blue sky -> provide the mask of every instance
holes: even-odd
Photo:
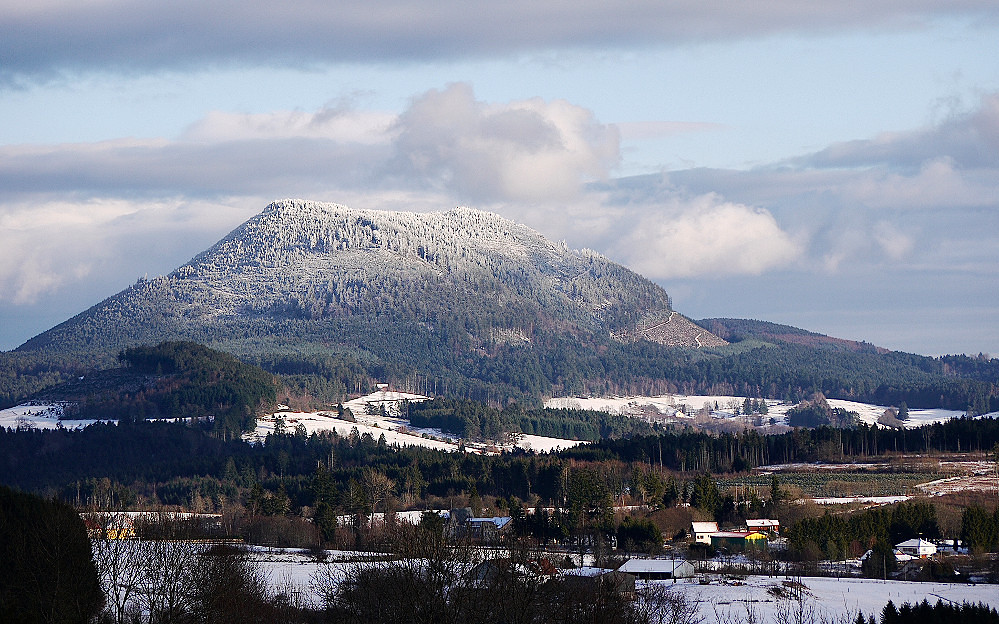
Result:
[[[0,328],[0,348],[9,349],[143,277],[169,272],[276,199],[294,197],[340,202],[357,208],[425,211],[467,205],[503,214],[578,248],[592,248],[663,284],[687,316],[759,318],[920,354],[999,352],[999,7],[993,2],[652,2],[597,3],[353,2],[228,3],[41,0],[26,7],[0,1]]]

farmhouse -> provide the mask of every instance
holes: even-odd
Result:
[[[937,546],[931,542],[918,538],[914,538],[895,545],[895,549],[903,554],[908,555],[914,558],[926,558],[937,554]]]
[[[558,575],[558,570],[550,560],[546,558],[533,559],[525,562],[517,563],[506,556],[482,561],[464,574],[464,579],[476,587],[489,587],[509,578],[532,579],[547,579]]]
[[[377,391],[347,402],[343,407],[349,407],[354,413],[377,413],[383,410],[387,414],[399,416],[405,403],[418,403],[428,401],[429,397],[411,393],[389,390],[387,384],[377,384]]]
[[[688,561],[673,559],[650,559],[634,558],[627,561],[619,567],[617,571],[633,575],[642,580],[665,580],[681,578],[692,578],[696,574],[693,565]]]
[[[711,543],[711,535],[719,531],[717,522],[691,522],[691,532],[694,537],[694,541],[710,545]]]
[[[471,539],[479,541],[483,543],[492,544],[498,542],[511,525],[512,517],[471,517],[466,520],[465,528],[466,533]]]

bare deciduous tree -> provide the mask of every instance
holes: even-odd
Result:
[[[140,591],[143,585],[147,543],[129,538],[131,524],[126,516],[109,512],[87,514],[91,535],[91,543],[94,562],[106,594],[107,606],[115,622],[121,624],[132,621],[141,610],[140,600]]]
[[[643,624],[700,624],[704,618],[700,616],[698,603],[673,585],[668,585],[657,583],[646,583],[637,593],[637,598],[633,606],[636,617],[636,622]]]

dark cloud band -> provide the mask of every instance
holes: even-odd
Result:
[[[277,2],[258,0],[235,2],[216,0],[69,2],[65,0],[38,0],[0,11],[0,81],[31,80],[66,71],[91,70],[132,72],[230,63],[297,67],[314,63],[412,61],[502,56],[540,50],[616,46],[671,45],[683,42],[757,37],[790,32],[821,32],[877,26],[911,28],[937,16],[962,16],[990,21],[999,18],[999,6],[988,0],[913,0],[909,2],[825,0],[803,3],[798,0],[780,0],[768,3],[688,0],[634,0],[612,3],[590,0],[569,3],[514,0],[509,2],[384,0],[376,3],[362,0]]]

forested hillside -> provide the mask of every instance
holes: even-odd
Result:
[[[317,362],[333,357],[361,365],[368,377],[398,383],[407,376],[418,376],[439,387],[434,394],[499,398],[548,394],[554,384],[583,388],[572,370],[563,381],[552,351],[565,349],[585,353],[604,345],[650,339],[667,346],[723,345],[722,341],[671,309],[669,296],[661,287],[593,252],[569,250],[564,244],[548,241],[535,231],[491,214],[467,209],[425,214],[352,210],[338,205],[288,200],[272,205],[208,250],[167,276],[142,281],[20,346],[17,354],[64,358],[99,367],[110,365],[119,349],[168,340],[190,340],[233,353],[247,361]],[[25,360],[10,356],[8,366],[26,368]],[[10,396],[19,391],[11,380]]]
[[[68,403],[63,416],[74,418],[118,420],[123,425],[149,419],[190,419],[211,422],[214,431],[235,434],[255,428],[257,414],[263,409],[274,409],[277,386],[273,376],[257,367],[245,364],[231,355],[188,342],[165,342],[155,346],[129,348],[119,353],[118,360],[123,367],[92,372],[45,391],[44,396],[47,400]]]
[[[847,462],[897,456],[901,452],[992,450],[999,441],[999,421],[992,419],[962,419],[909,431],[894,431],[860,427],[855,430],[798,430],[781,435],[761,436],[754,432],[716,436],[684,430],[597,443],[546,455],[520,451],[492,456],[445,452],[418,447],[393,447],[368,435],[306,434],[303,430],[269,435],[264,444],[253,445],[215,435],[206,423],[137,422],[127,426],[100,424],[81,430],[16,431],[0,429],[0,483],[57,497],[87,507],[132,509],[176,505],[195,511],[239,510],[249,517],[312,517],[325,535],[333,535],[337,515],[370,513],[394,509],[435,508],[483,504],[507,509],[518,524],[515,530],[528,532],[543,540],[561,537],[585,529],[613,530],[613,501],[629,500],[656,509],[694,509],[720,521],[737,523],[748,514],[774,514],[785,501],[778,475],[770,476],[770,486],[753,486],[740,505],[717,481],[721,473],[743,474],[760,464],[831,459]],[[878,515],[848,531],[822,520],[794,531],[795,548],[810,551],[809,541],[834,528],[839,537],[818,542],[818,551],[842,552],[842,539],[894,538],[900,525],[890,516]],[[990,532],[998,516],[989,511],[964,519],[970,538],[994,549]],[[670,520],[675,532],[688,527],[689,511]],[[525,503],[542,509],[529,521],[524,514]],[[793,505],[787,518],[800,518],[800,505]],[[905,521],[922,526],[926,513]],[[560,507],[557,513],[544,512],[544,507]]]
[[[601,439],[651,433],[653,429],[649,422],[634,418],[624,418],[604,412],[587,410],[549,409],[526,409],[515,403],[511,403],[501,410],[474,401],[439,398],[409,406],[408,413],[412,426],[422,428],[436,428],[471,439],[484,438],[496,440],[502,438],[504,433],[513,432],[574,440],[596,441]]]

